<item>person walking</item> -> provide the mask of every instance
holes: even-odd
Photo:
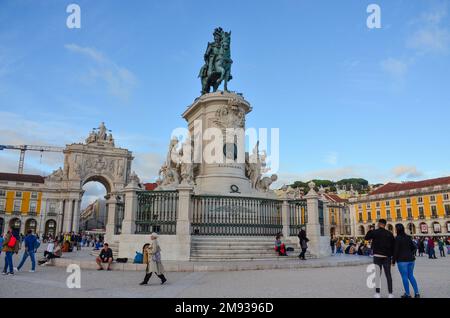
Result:
[[[146,274],[143,281],[139,285],[147,285],[150,278],[151,278],[153,271],[161,280],[161,285],[165,283],[167,280],[164,275],[164,269],[163,265],[161,261],[161,249],[157,240],[158,236],[156,233],[152,233],[150,237],[151,238],[151,242],[144,252],[148,255],[143,258],[147,257],[147,261]]]
[[[450,238],[447,238],[446,242],[447,250],[447,254],[450,255]]]
[[[25,251],[24,251],[22,259],[19,265],[16,269],[19,272],[23,266],[27,258],[30,257],[32,265],[30,272],[34,274],[36,265],[35,256],[36,248],[38,241],[36,237],[33,233],[32,230],[28,230],[26,236],[24,240],[25,246]]]
[[[443,238],[441,238],[441,240],[440,238],[438,242],[438,246],[440,253],[440,257],[446,257],[445,253],[445,249],[444,248],[445,244]]]
[[[300,255],[298,257],[302,260],[306,260],[306,257],[305,257],[308,246],[307,244],[309,241],[309,240],[306,236],[306,232],[305,227],[302,227],[298,235],[301,251]]]
[[[336,247],[336,242],[337,240],[333,237],[335,236],[331,236],[330,243],[331,252],[333,256],[335,255]]]
[[[373,253],[373,261],[376,267],[376,291],[375,298],[381,298],[381,277],[384,269],[388,287],[389,298],[394,298],[391,271],[391,266],[395,240],[393,234],[389,231],[385,229],[387,222],[384,218],[378,221],[378,227],[376,230],[372,224],[364,239],[371,241],[371,246]]]
[[[418,244],[419,256],[422,257],[425,252],[425,246],[424,239],[422,238],[420,238]]]
[[[2,246],[2,251],[5,252],[5,263],[4,268],[2,274],[5,275],[14,275],[13,258],[13,254],[19,252],[20,248],[20,237],[19,230],[14,228],[10,227],[4,238]]]
[[[429,259],[437,259],[435,252],[435,246],[434,239],[429,237],[427,247],[428,247],[428,251]]]
[[[416,247],[411,238],[405,232],[405,227],[401,224],[395,225],[397,237],[396,235],[395,241],[394,252],[392,264],[395,265],[396,262],[401,276],[405,292],[405,294],[400,298],[411,298],[409,284],[411,283],[415,294],[414,298],[420,298],[418,286],[414,275],[415,259],[415,255]]]

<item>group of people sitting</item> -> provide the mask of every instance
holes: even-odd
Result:
[[[44,266],[50,261],[53,259],[61,257],[63,252],[61,245],[59,242],[49,238],[47,247],[44,252],[44,256],[41,260],[37,261],[40,266]]]

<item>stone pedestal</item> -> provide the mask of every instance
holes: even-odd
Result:
[[[323,209],[324,217],[324,235],[321,234],[319,219],[319,200],[320,196],[316,192],[311,185],[311,191],[304,197],[307,201],[307,211],[308,215],[307,230],[307,236],[309,240],[308,245],[310,252],[317,257],[321,257],[330,256],[331,252],[329,244],[330,238],[325,232],[325,230],[328,226],[327,223],[328,217],[324,215],[328,213],[328,209],[326,209],[326,205],[324,205],[324,211]]]
[[[137,205],[138,205],[136,192],[141,190],[136,182],[130,182],[130,184],[126,186],[124,191],[125,199],[124,218],[122,222],[122,230],[121,234],[135,234],[136,226],[135,222],[136,220]]]
[[[175,247],[177,250],[177,260],[184,261],[190,261],[191,239],[191,222],[192,218],[191,197],[193,190],[192,186],[181,184],[177,189],[179,194],[178,203],[178,214],[176,228],[176,243]]]
[[[112,238],[115,233],[115,223],[116,203],[116,198],[112,197],[110,197],[107,201],[106,203],[108,208],[107,215],[107,221],[106,228],[105,241],[110,242],[112,241]]]
[[[188,129],[193,139],[194,145],[194,163],[201,163],[196,180],[195,192],[201,194],[211,194],[228,195],[232,194],[231,186],[237,186],[241,195],[249,195],[253,192],[249,181],[245,173],[245,117],[251,110],[250,104],[240,95],[227,92],[217,92],[203,95],[196,100],[183,114],[188,123]],[[221,137],[216,140],[212,135]],[[207,154],[214,154],[208,157]]]

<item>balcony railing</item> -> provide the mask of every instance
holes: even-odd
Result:
[[[419,219],[423,219],[421,220],[425,219],[425,215],[419,215]]]
[[[391,217],[387,217],[387,221],[392,221],[392,218]]]
[[[37,214],[37,212],[35,211],[31,212],[30,210],[27,214],[29,216],[36,216]]]
[[[402,217],[396,217],[396,221],[402,221]]]
[[[19,216],[23,213],[20,211],[12,211],[11,214],[14,215]]]
[[[436,214],[434,214],[432,215],[431,216],[432,219],[437,219],[438,217],[438,215]]]
[[[57,215],[57,213],[55,212],[49,212],[48,211],[47,216],[52,217],[56,217]]]

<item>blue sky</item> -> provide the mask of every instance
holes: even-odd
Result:
[[[280,184],[302,179],[325,178],[336,180],[347,177],[364,177],[372,183],[420,179],[450,175],[448,122],[450,117],[450,1],[357,0],[339,1],[314,0],[244,1],[136,1],[113,0],[79,1],[47,0],[0,0],[0,144],[62,145],[82,141],[102,120],[113,132],[117,145],[130,150],[135,154],[134,168],[145,181],[153,181],[163,160],[172,129],[186,126],[181,114],[199,94],[201,87],[197,77],[207,42],[212,40],[212,31],[217,25],[232,31],[233,80],[228,88],[242,93],[254,108],[247,120],[247,127],[280,128]],[[62,165],[62,156],[57,154],[35,154],[28,152],[25,164],[26,172],[47,174]],[[371,2],[381,6],[382,29],[368,29],[366,8]],[[81,6],[81,29],[68,29],[66,7],[73,2]],[[0,170],[15,172],[19,153],[5,151],[0,154]]]

